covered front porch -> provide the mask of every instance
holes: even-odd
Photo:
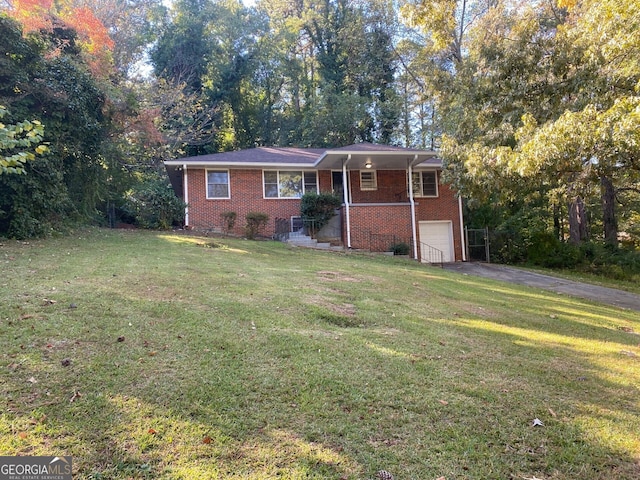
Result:
[[[340,213],[342,228],[341,237],[346,248],[369,250],[374,252],[405,251],[411,258],[431,263],[438,263],[455,260],[453,241],[447,243],[444,250],[425,242],[420,236],[420,213],[419,200],[425,203],[433,199],[416,199],[415,192],[422,192],[422,185],[415,185],[414,181],[423,182],[422,171],[431,172],[434,183],[433,187],[437,192],[437,171],[442,165],[435,152],[366,144],[360,144],[325,152],[315,165],[318,171],[331,171],[333,191],[341,195],[343,203]]]

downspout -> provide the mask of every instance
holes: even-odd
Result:
[[[462,261],[465,262],[467,261],[466,254],[466,246],[463,223],[463,208],[462,201],[461,197],[458,197],[459,211],[460,233],[461,237],[462,257]]]
[[[418,159],[417,153],[414,157],[413,162],[410,162],[408,168],[409,199],[411,211],[412,234],[413,244],[413,248],[414,252],[413,259],[418,260],[417,230],[416,223],[415,203],[413,193],[413,183],[412,181],[413,165]]]
[[[343,194],[345,206],[346,226],[347,244],[347,248],[351,248],[351,236],[350,217],[350,213],[348,193],[348,187],[347,165],[351,159],[351,154],[348,154],[346,161],[343,164],[342,172],[343,176]]]
[[[189,227],[189,208],[188,204],[189,200],[188,191],[188,180],[187,165],[183,163],[183,194],[185,205],[185,228]]]

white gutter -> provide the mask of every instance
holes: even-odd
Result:
[[[415,203],[414,199],[413,190],[412,176],[413,168],[413,163],[418,161],[418,155],[416,154],[414,158],[413,162],[409,163],[408,170],[409,199],[411,211],[412,236],[413,240],[414,259],[418,261],[417,229],[416,224]]]
[[[185,163],[183,166],[183,194],[185,205],[185,227],[189,227],[189,208],[188,204],[189,200],[188,191],[188,179],[187,166]]]
[[[462,262],[467,261],[466,254],[466,248],[463,221],[463,208],[462,201],[461,197],[458,197],[459,210],[460,232],[461,237],[462,257]]]
[[[351,248],[351,231],[350,220],[349,197],[348,199],[349,194],[348,190],[349,190],[347,170],[347,165],[351,159],[351,154],[348,154],[347,158],[342,167],[343,181],[343,194],[345,206],[346,224],[347,244],[347,248]]]

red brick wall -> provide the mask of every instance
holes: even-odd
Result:
[[[189,226],[196,229],[223,228],[222,212],[235,211],[237,216],[233,232],[240,235],[244,234],[245,221],[246,214],[250,212],[257,212],[266,213],[269,217],[269,221],[263,233],[266,237],[275,234],[275,218],[289,218],[300,214],[300,199],[264,199],[261,170],[245,170],[235,169],[229,170],[231,199],[206,199],[206,177],[204,168],[199,170],[188,170],[189,194]]]
[[[374,251],[388,251],[390,246],[395,243],[409,243],[412,237],[410,205],[363,206],[350,206],[351,247],[358,249],[370,249]],[[343,234],[346,243],[346,225],[343,225]]]
[[[207,199],[205,169],[188,169],[189,226],[198,229],[223,228],[221,213],[233,210],[238,215],[233,233],[243,235],[246,222],[245,217],[248,212],[262,212],[269,215],[269,222],[263,233],[267,236],[275,234],[275,218],[287,219],[300,214],[300,199],[263,199],[262,170],[229,169],[231,199]],[[360,176],[358,171],[351,171],[352,203],[389,203],[400,202],[406,205],[361,206],[352,205],[350,209],[352,247],[377,250],[387,250],[392,243],[409,241],[412,237],[410,209],[407,196],[406,175],[405,170],[377,172],[378,189],[374,191],[360,191]],[[447,186],[439,184],[439,198],[416,198],[416,223],[422,220],[452,220],[455,253],[457,261],[462,259],[458,205],[458,201]],[[323,192],[331,190],[331,171],[325,170],[318,172],[319,189]],[[343,226],[343,236],[346,245],[346,226]]]
[[[188,192],[189,214],[189,226],[196,229],[223,228],[222,212],[235,211],[238,217],[233,232],[242,236],[246,222],[245,217],[248,212],[261,212],[269,215],[269,221],[263,233],[267,236],[275,234],[275,218],[282,218],[289,220],[291,216],[300,216],[300,199],[264,199],[262,170],[233,169],[229,170],[231,199],[206,199],[206,169],[189,169],[187,173],[189,186]],[[331,191],[331,171],[318,171],[319,188],[321,192]]]
[[[376,171],[377,181],[377,190],[362,191],[360,185],[360,171],[349,171],[352,190],[352,203],[370,203],[381,202],[385,203],[404,202],[408,202],[407,174],[405,170],[380,170]]]
[[[327,170],[322,170],[318,172],[319,190],[321,193],[330,192],[332,191],[332,175],[331,171]]]

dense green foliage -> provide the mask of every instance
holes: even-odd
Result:
[[[310,192],[304,194],[301,198],[301,216],[305,226],[311,229],[312,237],[318,230],[322,229],[335,214],[335,210],[341,205],[342,200],[339,196],[329,192],[318,193]]]
[[[11,113],[18,118],[34,118],[46,127],[42,138],[48,145],[48,153],[24,165],[24,175],[0,176],[0,232],[21,238],[48,233],[60,227],[72,217],[89,219],[95,216],[98,203],[104,189],[105,170],[103,161],[99,154],[101,145],[106,133],[103,113],[104,95],[79,58],[73,31],[61,28],[51,32],[48,38],[23,37],[18,24],[0,14],[0,49],[7,52],[2,65],[3,81],[0,86],[0,100],[10,106]],[[46,54],[52,44],[62,45],[60,54],[52,57]]]
[[[266,145],[289,145],[338,146],[360,141],[392,142],[396,139],[401,102],[394,84],[397,59],[394,53],[392,36],[397,20],[389,6],[380,1],[367,5],[349,1],[300,2],[295,6],[280,2],[261,2],[256,9],[243,8],[239,3],[198,0],[182,0],[174,3],[150,55],[156,75],[172,83],[181,85],[213,111],[217,130],[214,140],[207,145],[185,144],[185,150],[191,154]]]
[[[428,67],[421,78],[437,100],[437,107],[445,120],[442,153],[448,166],[448,178],[469,201],[468,219],[476,225],[508,230],[515,224],[519,225],[517,232],[525,242],[518,245],[523,251],[536,236],[550,234],[562,242],[580,243],[589,240],[617,245],[619,232],[636,232],[638,227],[637,209],[640,191],[640,128],[640,65],[638,61],[640,2],[596,1],[521,2],[472,0],[428,0],[407,9],[414,21],[434,42],[423,44],[421,62]],[[486,207],[493,212],[489,224],[482,215]]]
[[[142,228],[157,229],[168,229],[174,226],[180,226],[184,225],[185,203],[176,196],[171,187],[164,181],[153,178],[142,183],[126,194],[125,201],[122,207],[123,214],[132,220],[134,224]]]
[[[409,255],[411,252],[411,248],[409,244],[402,242],[400,243],[395,243],[391,245],[389,250],[391,253],[392,251],[394,255]]]

